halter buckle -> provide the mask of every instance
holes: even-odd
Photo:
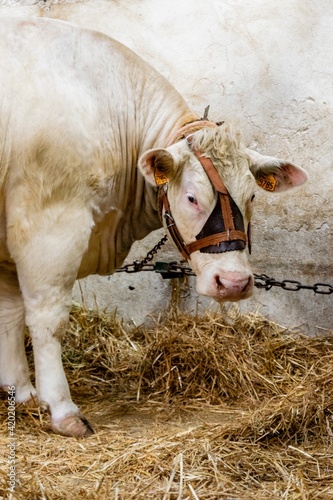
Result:
[[[168,229],[173,226],[175,226],[175,222],[173,217],[172,216],[169,212],[165,212],[164,217],[165,219],[167,224],[166,227]]]

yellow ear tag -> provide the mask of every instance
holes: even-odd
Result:
[[[257,184],[262,188],[265,190],[272,192],[274,191],[277,183],[277,181],[273,174],[260,174],[260,175],[256,180]]]
[[[158,186],[163,185],[169,182],[169,180],[167,176],[162,172],[156,169],[154,173],[155,181]]]

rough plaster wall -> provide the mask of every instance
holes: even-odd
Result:
[[[267,197],[258,193],[256,211],[253,222],[254,241],[251,262],[256,273],[265,273],[278,279],[294,279],[310,284],[317,282],[333,283],[332,268],[333,233],[332,229],[333,115],[333,5],[331,0],[279,0],[167,0],[145,0],[33,1],[0,0],[0,15],[42,15],[62,18],[105,32],[129,46],[153,65],[174,84],[196,111],[201,112],[208,103],[211,107],[210,119],[229,121],[241,130],[246,143],[264,153],[288,158],[306,169],[310,177],[309,184],[298,193]],[[90,286],[94,279],[82,283],[86,302],[93,293],[102,306],[118,307],[119,313],[140,323],[148,313],[164,307],[169,300],[172,285],[149,273],[142,273],[138,276],[117,276],[95,279],[97,287],[92,293]],[[274,288],[271,292],[256,290],[254,298],[242,305],[245,309],[256,309],[283,325],[301,325],[311,333],[333,328],[332,296],[318,296],[309,291],[293,293]],[[140,258],[159,237],[149,236],[148,242],[136,246],[133,258]],[[194,292],[188,304],[194,308],[197,297]],[[201,307],[207,307],[210,302],[200,299]],[[174,258],[179,256],[171,251],[166,255]],[[195,288],[191,279],[190,290]]]

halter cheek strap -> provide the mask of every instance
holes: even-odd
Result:
[[[164,210],[164,217],[166,221],[166,226],[173,240],[184,259],[188,260],[192,252],[199,251],[205,253],[219,253],[236,250],[241,250],[245,249],[248,239],[244,231],[244,224],[242,215],[238,207],[232,198],[213,164],[210,159],[203,156],[199,151],[193,150],[201,164],[217,193],[218,197],[216,205],[201,231],[196,235],[196,241],[185,244],[178,229],[171,213],[170,206],[167,194],[167,188],[163,187],[161,190],[161,199]],[[191,137],[186,140],[191,144]],[[250,249],[250,240],[249,242],[249,251]]]

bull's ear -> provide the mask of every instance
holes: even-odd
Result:
[[[172,179],[175,171],[175,161],[173,156],[170,152],[165,149],[152,149],[147,151],[139,158],[138,165],[143,175],[149,183],[156,186],[160,186],[168,182]]]
[[[274,157],[265,156],[247,148],[247,152],[250,158],[250,169],[258,185],[264,190],[277,193],[278,192],[282,192],[302,185],[307,181],[308,176],[304,168],[298,167],[291,163]]]

